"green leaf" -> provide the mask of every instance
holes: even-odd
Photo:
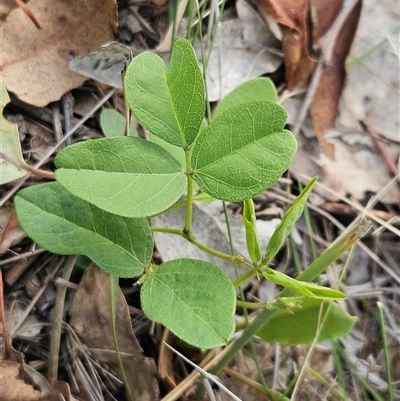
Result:
[[[253,101],[271,101],[277,103],[278,99],[276,89],[272,81],[268,78],[261,77],[249,80],[239,85],[222,99],[215,110],[213,116],[214,119],[227,110],[237,105]]]
[[[147,219],[142,218],[138,219],[125,218],[108,213],[72,195],[57,183],[53,182],[47,184],[32,186],[19,192],[15,199],[15,204],[19,222],[26,233],[42,247],[54,253],[65,255],[72,254],[81,254],[87,256],[106,272],[121,277],[133,277],[139,275],[150,262],[153,250],[153,239]]]
[[[171,144],[165,141],[159,137],[155,135],[150,134],[149,139],[152,142],[162,147],[166,150],[176,159],[184,166],[186,165],[186,161],[185,154],[184,150],[180,147]]]
[[[318,341],[330,340],[341,337],[351,331],[358,318],[350,316],[342,307],[333,302],[309,298],[303,298],[302,309],[297,309],[290,313],[283,310],[276,312],[274,315],[257,333],[263,340],[269,343],[276,342],[293,345],[300,344],[308,344],[313,342],[317,334],[318,327],[320,327],[320,332],[318,337]],[[322,304],[323,310],[320,314],[320,308]]]
[[[192,150],[192,159],[193,177],[201,189],[216,198],[227,201],[241,201],[252,197],[260,193],[277,180],[288,167],[293,159],[297,148],[297,143],[292,133],[284,129],[287,115],[282,107],[272,102],[255,101],[231,108],[210,123],[211,124],[200,133]]]
[[[345,299],[346,297],[343,292],[311,283],[303,281],[299,281],[290,277],[283,273],[276,270],[270,268],[266,268],[263,274],[267,279],[273,282],[286,288],[292,292],[298,295],[308,297],[323,299],[333,299],[331,300]]]
[[[129,136],[125,137],[107,138],[82,142],[67,147],[60,151],[55,160],[58,169],[55,173],[56,180],[74,195],[89,202],[106,211],[126,217],[140,217],[149,216],[163,211],[173,204],[182,194],[186,187],[186,178],[184,174],[182,165],[165,150],[159,146],[143,139]]]
[[[106,108],[101,111],[100,118],[100,125],[104,135],[109,138],[120,136],[124,136],[126,128],[126,117],[117,111],[112,109],[106,109]],[[139,136],[134,126],[131,124],[130,126],[129,135],[132,136]]]
[[[180,39],[175,42],[168,71],[162,59],[155,54],[146,52],[134,58],[128,67],[124,79],[124,83],[126,98],[131,109],[140,124],[152,133],[174,145],[182,147],[190,146],[195,140],[204,116],[205,109],[204,90],[204,84],[195,54],[190,42],[185,39]]]
[[[236,294],[231,282],[221,269],[211,263],[198,260],[186,259],[177,259],[163,264],[147,278],[141,289],[141,297],[142,307],[147,317],[166,326],[180,338],[188,343],[201,348],[212,348],[217,346],[226,345],[232,334],[235,326],[234,319]]]
[[[3,117],[3,112],[4,108],[10,101],[6,88],[0,83],[0,148],[0,185],[4,184],[23,177],[29,175],[28,171],[22,168],[27,165],[22,156],[19,134],[17,125],[9,122]],[[12,160],[15,164],[11,163]]]
[[[256,224],[256,219],[253,200],[252,199],[248,199],[243,202],[243,223],[245,228],[246,236],[246,241],[248,252],[253,263],[258,263],[261,259],[261,253],[260,246],[257,233]]]
[[[270,261],[277,253],[292,230],[295,223],[300,217],[303,212],[305,206],[310,193],[311,193],[312,189],[318,178],[319,177],[314,177],[303,190],[293,203],[291,207],[287,210],[280,223],[274,232],[268,244],[265,259],[266,261]]]

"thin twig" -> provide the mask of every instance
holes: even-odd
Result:
[[[8,258],[9,259],[1,260],[0,263],[0,267],[7,264],[17,261],[24,258],[28,258],[34,255],[46,252],[46,250],[41,248],[33,251],[26,252],[22,254]]]
[[[28,7],[22,0],[14,0],[15,4],[23,10],[23,11],[28,17],[35,25],[38,29],[42,29],[42,27],[39,21],[33,13]]]

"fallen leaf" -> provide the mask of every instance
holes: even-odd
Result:
[[[322,197],[330,201],[338,201],[343,197],[348,196],[359,201],[363,200],[368,192],[377,193],[393,178],[376,150],[372,138],[361,131],[351,130],[328,129],[327,133],[330,141],[335,148],[335,160],[328,157],[321,149],[314,135],[310,119],[307,119],[303,127],[304,134],[299,134],[297,138],[298,144],[298,150],[289,170],[294,176],[305,184],[312,176],[319,175],[319,185],[314,186],[314,191]],[[288,110],[290,125],[296,120],[301,104],[299,100],[289,99],[284,102],[283,106]],[[384,193],[380,199],[384,204],[397,204],[400,197],[400,190],[398,186],[393,186]],[[397,153],[400,147],[397,146]]]
[[[82,84],[86,79],[67,68],[68,57],[72,54],[84,54],[113,39],[112,33],[116,28],[116,4],[114,0],[73,0],[66,2],[62,0],[31,0],[28,6],[41,23],[43,29],[37,29],[21,9],[13,10],[0,29],[0,34],[2,38],[0,50],[2,56],[0,68],[0,79],[9,91],[14,92],[22,101],[41,107],[59,99],[65,92]]]
[[[91,354],[101,363],[113,366],[114,370],[119,371],[114,352],[102,352],[102,350],[113,351],[114,347],[111,330],[110,311],[110,276],[99,269],[96,265],[92,264],[85,271],[74,297],[70,310],[70,323],[87,347],[91,349]],[[128,307],[121,291],[119,289],[116,309],[117,313],[116,320],[116,332],[123,365],[133,397],[137,401],[158,401],[158,390],[155,375],[155,365],[152,359],[144,357],[139,344],[132,330]]]
[[[308,11],[307,6],[307,0],[251,0],[261,11],[266,17],[276,22],[280,25],[282,32],[282,47],[286,73],[287,88],[290,90],[306,79],[314,69],[315,62],[309,52],[310,41],[308,33],[307,18]]]
[[[327,2],[323,0],[314,0],[310,2],[306,0],[251,0],[257,5],[267,18],[272,19],[280,25],[282,32],[282,49],[284,54],[287,88],[290,90],[308,78],[314,70],[316,58],[325,56],[325,52],[329,45],[326,37],[343,7],[343,0],[332,2]],[[334,146],[326,140],[324,136],[326,129],[333,127],[338,113],[338,108],[345,80],[345,60],[350,50],[358,24],[362,1],[359,1],[342,26],[334,44],[334,50],[330,61],[330,65],[324,66],[318,86],[310,108],[310,112],[315,132],[321,146],[330,158],[334,157]]]
[[[398,15],[393,13],[392,4],[389,0],[380,3],[364,2],[356,36],[346,64],[347,74],[346,82],[340,103],[340,112],[336,122],[336,128],[326,130],[325,136],[334,147],[336,160],[331,160],[322,153],[315,138],[315,132],[310,119],[306,119],[302,127],[303,134],[298,135],[299,149],[289,171],[304,183],[308,182],[307,177],[319,176],[319,185],[315,186],[315,191],[324,198],[330,201],[338,201],[343,196],[347,195],[359,201],[363,200],[368,192],[378,193],[389,183],[393,176],[379,154],[370,136],[360,124],[360,120],[374,128],[384,138],[389,139],[385,144],[393,161],[397,161],[400,153],[399,130],[399,115],[400,99],[398,89],[400,85],[399,66],[399,58],[393,43],[398,37]],[[293,125],[296,121],[301,104],[298,100],[288,99],[283,104],[289,115],[288,123]],[[400,190],[398,186],[393,186],[388,190],[380,195],[380,200],[385,204],[397,204],[400,197]],[[329,188],[333,189],[336,193],[330,192]]]
[[[1,185],[23,177],[29,175],[29,172],[23,168],[26,164],[22,156],[22,153],[17,125],[9,122],[3,117],[3,113],[4,107],[11,101],[4,86],[0,84],[0,110],[1,114],[0,121],[0,181]]]
[[[26,235],[22,229],[19,226],[15,210],[14,208],[1,207],[0,210],[0,255],[4,253],[12,246],[16,244],[22,240]]]
[[[376,132],[389,140],[389,142],[399,144],[400,106],[399,89],[400,85],[398,40],[399,36],[399,12],[394,12],[392,0],[385,0],[380,2],[368,1],[363,4],[360,22],[347,64],[347,75],[346,84],[343,94],[338,121],[339,125],[351,130],[361,130],[359,121],[363,121],[367,125],[373,127]],[[399,149],[395,147],[392,151],[392,160],[397,160]]]
[[[273,55],[263,48],[279,48],[279,42],[269,30],[267,26],[256,12],[251,7],[242,0],[238,0],[236,4],[236,9],[238,14],[238,18],[220,22],[218,38],[214,44],[208,64],[206,77],[208,90],[207,96],[209,101],[217,101],[223,97],[241,83],[245,81],[276,70],[282,62],[281,58]],[[198,46],[196,46],[196,52],[199,59],[201,54]]]
[[[33,159],[39,161],[54,147],[55,143],[55,136],[52,130],[47,129],[41,125],[28,121],[25,122],[28,133],[31,138],[30,142],[31,148],[31,155]]]
[[[310,108],[310,115],[313,123],[313,127],[319,142],[321,146],[328,156],[334,158],[334,146],[326,140],[324,136],[326,130],[335,126],[335,122],[338,112],[339,103],[342,93],[346,77],[345,62],[351,48],[358,24],[360,15],[362,2],[360,0],[348,17],[341,29],[333,51],[331,63],[324,68],[319,84]],[[323,7],[317,7],[314,10],[316,15],[316,20],[313,24],[316,28],[314,41],[318,40],[327,32],[340,10],[333,7],[325,7],[329,4],[323,1]],[[329,2],[330,5],[337,4],[341,2]],[[320,5],[322,1],[318,0],[317,4]]]
[[[94,51],[75,58],[68,63],[68,67],[72,70],[97,81],[122,90],[122,72],[133,57],[133,52],[129,47],[114,41],[112,41]]]
[[[2,0],[0,3],[0,25],[5,21],[12,10],[18,7],[15,2],[14,0]]]
[[[37,316],[33,310],[28,316],[25,316],[26,309],[26,305],[21,301],[6,302],[6,316],[7,326],[10,333],[14,332],[14,327],[18,326],[19,327],[13,337],[31,340],[33,341],[40,333],[43,327]],[[19,324],[21,319],[23,319],[23,323]]]
[[[70,401],[78,401],[71,396],[68,384],[64,382],[56,382],[52,388],[43,376],[32,368],[24,363],[22,354],[12,349],[11,356],[8,360],[0,359],[0,381],[1,401],[57,401],[61,400]]]

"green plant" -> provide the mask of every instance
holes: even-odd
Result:
[[[252,266],[252,274],[261,275],[293,291],[272,303],[255,306],[279,309],[272,323],[262,328],[259,335],[269,341],[311,342],[315,336],[320,308],[324,308],[324,330],[319,330],[320,338],[333,338],[344,334],[350,330],[355,320],[336,304],[329,306],[333,300],[345,297],[341,292],[295,280],[267,267],[284,242],[302,211],[316,179],[309,183],[285,215],[265,251],[261,249],[257,237],[254,208],[251,198],[273,184],[289,166],[298,146],[292,133],[285,129],[286,111],[278,104],[275,88],[268,79],[256,79],[241,85],[220,103],[211,122],[205,122],[205,95],[203,79],[193,49],[187,40],[182,39],[175,42],[168,71],[160,57],[149,52],[135,57],[128,67],[124,79],[125,97],[138,122],[158,139],[158,144],[132,135],[124,136],[121,129],[111,130],[103,123],[107,138],[82,142],[63,148],[56,157],[55,182],[32,186],[19,192],[15,199],[16,209],[21,226],[31,238],[44,248],[59,254],[81,254],[88,257],[107,273],[119,277],[140,277],[142,309],[149,318],[166,326],[183,340],[201,348],[209,348],[227,344],[235,329],[234,317],[236,302],[235,286],[217,266],[201,260],[179,259],[156,266],[151,263],[153,248],[152,229],[180,235],[207,252],[239,264]],[[241,256],[223,254],[198,243],[191,230],[195,186],[212,197],[231,202],[244,201],[244,223],[251,262],[246,262]],[[181,196],[187,212],[183,229],[161,229],[150,226],[147,218],[182,203]],[[290,316],[308,324],[313,329],[297,334],[288,328]],[[335,330],[330,330],[334,322]]]

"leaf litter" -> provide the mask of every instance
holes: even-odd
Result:
[[[1,41],[0,46],[2,57],[0,67],[0,79],[9,91],[13,92],[23,101],[37,106],[42,107],[53,101],[59,100],[62,95],[68,91],[81,85],[86,79],[67,68],[68,57],[72,54],[83,54],[112,39],[112,34],[116,29],[116,6],[114,0],[87,0],[83,2],[75,0],[67,3],[61,0],[53,1],[32,0],[29,4],[31,10],[43,24],[42,29],[38,29],[35,25],[29,22],[22,9],[13,10],[0,28]]]
[[[395,54],[396,45],[394,33],[398,24],[398,16],[390,0],[376,4],[366,0],[361,16],[360,25],[348,60],[355,61],[351,67],[346,67],[348,78],[340,103],[340,112],[335,126],[324,132],[326,140],[333,144],[335,151],[335,161],[326,156],[315,137],[315,121],[306,120],[299,135],[300,151],[291,170],[294,177],[305,180],[304,175],[312,176],[319,174],[321,183],[325,185],[316,190],[319,196],[314,195],[314,200],[321,204],[321,200],[331,204],[349,194],[356,200],[364,200],[367,191],[377,192],[383,205],[390,208],[389,216],[398,216],[398,187],[394,186],[380,196],[379,192],[392,178],[364,127],[372,127],[389,142],[385,142],[394,161],[398,158],[398,73],[398,59]],[[367,272],[362,279],[363,283],[349,281],[347,288],[349,299],[349,309],[361,319],[353,334],[342,341],[351,363],[361,366],[360,371],[380,391],[385,392],[385,376],[376,365],[385,365],[380,355],[371,345],[380,343],[379,328],[373,317],[362,310],[362,303],[368,302],[373,309],[375,300],[379,298],[387,305],[389,330],[396,330],[396,310],[388,300],[386,293],[394,294],[399,285],[395,275],[389,276],[382,272],[395,270],[398,266],[398,237],[384,231],[380,235],[378,253],[372,261],[373,254],[350,263],[349,269],[353,272],[362,269]],[[68,348],[78,350],[79,356],[75,361],[75,375],[80,378],[80,386],[90,386],[98,381],[91,372],[89,381],[84,381],[83,365],[80,358],[107,378],[107,387],[120,386],[119,380],[110,374],[108,369],[98,368],[90,350],[81,352],[84,346],[71,329],[66,329],[66,343]],[[281,350],[287,358],[278,371],[278,382],[284,384],[293,373],[293,366],[300,366],[309,349],[302,345],[295,349],[281,345]],[[336,374],[332,364],[332,352],[330,348],[314,350],[314,370],[333,380]],[[259,353],[263,358],[261,362],[268,382],[273,381],[276,358],[276,346],[261,343]],[[259,199],[257,206],[262,213],[277,203],[281,206],[286,203],[285,192],[275,188]],[[7,248],[18,254],[34,250],[28,240],[19,239],[5,247],[5,262],[15,256]],[[302,97],[292,97],[301,87],[295,88],[283,105],[289,108],[290,122],[294,125],[301,106]],[[305,381],[303,391],[314,395],[318,399],[326,395],[326,387],[311,375]],[[243,29],[251,30],[254,23],[250,19],[240,22],[241,28],[224,31],[222,39],[238,44],[237,35],[243,35]],[[231,377],[226,383],[238,383],[235,393],[245,401],[251,401],[250,390],[233,373],[227,373]],[[251,363],[236,357],[233,367],[245,376],[258,380],[255,367],[243,368]],[[220,223],[211,223],[214,241],[229,245]],[[327,228],[324,233],[315,227],[314,237],[318,244],[323,244],[326,238],[334,238],[336,233]],[[274,62],[269,59],[273,66],[260,73],[278,73],[281,60],[278,56]],[[241,83],[241,79],[246,79],[249,69],[242,73],[229,80],[232,87]],[[171,243],[168,249],[185,252],[189,247],[185,242],[181,244]],[[32,262],[33,269],[49,262],[45,255],[39,255],[38,259]],[[161,238],[157,243],[161,256],[167,260],[168,252],[160,250],[164,244]],[[92,134],[101,135],[92,118],[90,123]],[[34,342],[15,338],[16,344],[27,344],[34,348]],[[175,360],[173,366],[174,382],[180,382]],[[364,58],[362,57],[384,39],[385,43]],[[111,36],[101,43],[94,44],[85,53],[113,39]],[[0,262],[9,272],[16,262],[5,263]],[[277,267],[282,267],[289,260],[277,258]],[[220,96],[222,84],[215,86],[216,100]],[[85,90],[96,91],[99,98],[102,92],[92,86],[86,86]],[[279,38],[263,44],[278,47]],[[307,248],[307,236],[302,228],[300,233],[306,236],[300,246]],[[257,283],[249,283],[252,293],[257,294]],[[257,59],[250,58],[249,64],[260,68]],[[229,76],[230,71],[222,69],[217,75]],[[8,184],[1,189],[2,197],[12,185]],[[256,39],[257,45],[271,36],[269,32],[264,38]],[[311,258],[307,250],[300,249],[304,258]],[[310,206],[319,213],[324,213],[315,203]],[[206,238],[211,228],[206,224],[206,228],[202,229]],[[132,31],[140,38],[141,33],[136,26]],[[338,264],[331,273],[336,274],[342,267]],[[369,249],[374,247],[373,238],[369,238]],[[94,302],[81,301],[93,308]],[[101,390],[97,389],[98,399],[102,399]],[[396,378],[400,374],[394,362]],[[151,47],[157,45],[154,40],[149,42]],[[76,391],[73,381],[67,380]],[[24,116],[31,118],[31,114],[24,112]],[[52,124],[50,120],[45,123],[51,128]],[[237,8],[239,14],[241,6],[238,1]],[[52,115],[52,108],[47,108],[48,113]],[[32,359],[28,351],[25,358]],[[242,52],[240,57],[245,58],[246,52]],[[397,355],[393,350],[393,362]],[[79,276],[72,281],[81,281]],[[233,236],[241,238],[240,233]]]

